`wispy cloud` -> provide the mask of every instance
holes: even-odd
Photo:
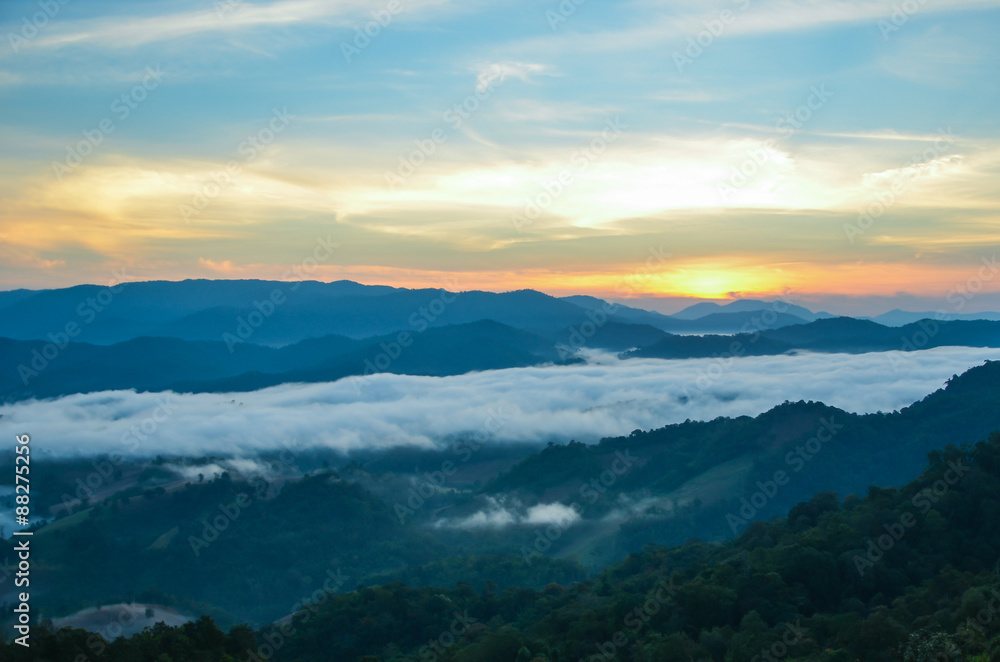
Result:
[[[539,75],[553,75],[551,67],[544,64],[520,62],[503,61],[478,65],[475,69],[477,74],[476,89],[480,92],[484,92],[495,84],[501,83],[509,77],[517,78],[524,82],[532,82],[532,76]]]
[[[733,2],[729,0],[714,0],[703,3],[686,3],[666,9],[659,3],[634,14],[634,26],[621,28],[592,30],[586,32],[566,31],[550,36],[528,38],[516,44],[517,52],[543,53],[635,51],[672,43],[683,46],[683,38],[693,37],[705,29],[706,21],[718,19],[722,11],[729,11],[735,18],[727,23],[724,32],[726,36],[759,36],[781,33],[800,32],[863,23],[869,24],[874,34],[878,34],[877,21],[891,18],[894,7],[880,0],[769,0],[758,2]],[[1000,7],[999,0],[946,0],[922,5],[921,11],[930,14]]]
[[[85,46],[98,49],[115,50],[215,34],[238,34],[256,30],[306,25],[351,26],[360,20],[371,20],[370,12],[384,9],[385,2],[377,0],[338,0],[334,2],[319,0],[278,0],[271,2],[235,2],[231,11],[220,12],[213,3],[205,3],[205,9],[144,15],[126,14],[109,17],[54,21],[44,32],[26,44],[25,49],[55,49],[71,46]],[[406,9],[412,13],[447,4],[449,0],[406,0]],[[133,12],[137,6],[127,5]]]

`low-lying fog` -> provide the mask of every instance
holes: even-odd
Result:
[[[829,354],[744,358],[727,362],[721,359],[663,360],[619,360],[609,355],[591,355],[587,365],[511,369],[440,378],[384,374],[329,383],[284,385],[250,393],[210,394],[136,393],[132,391],[112,391],[0,406],[6,429],[32,435],[33,453],[62,455],[112,452],[137,457],[163,453],[193,456],[239,454],[278,447],[294,438],[297,447],[324,446],[343,451],[407,445],[431,447],[457,435],[470,434],[500,442],[590,441],[676,422],[761,413],[786,400],[817,400],[857,413],[898,410],[943,386],[946,379],[988,359],[1000,359],[1000,349],[953,347],[911,353]]]

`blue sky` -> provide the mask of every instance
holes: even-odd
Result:
[[[105,280],[123,266],[133,279],[278,277],[311,255],[318,238],[334,237],[342,249],[312,271],[315,278],[433,287],[450,278],[462,289],[531,287],[556,294],[586,293],[639,299],[716,298],[795,292],[810,301],[879,306],[898,293],[927,306],[976,275],[1000,244],[998,90],[1000,2],[821,2],[744,0],[716,2],[516,2],[247,0],[137,3],[5,1],[0,9],[0,136],[5,146],[0,159],[0,272],[6,287],[50,287]],[[973,306],[996,307],[1000,280],[989,277]],[[345,58],[344,50],[367,25],[371,42]],[[644,276],[624,291],[620,281],[639,271]],[[445,113],[464,102],[468,117]],[[649,268],[649,252],[667,256]]]

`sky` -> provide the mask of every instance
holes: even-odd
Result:
[[[309,277],[420,288],[459,282],[463,289],[508,290],[528,287],[557,295],[584,293],[669,308],[690,297],[716,300],[793,293],[811,307],[875,314],[895,307],[936,310],[958,288],[976,295],[963,312],[1000,308],[1000,280],[994,267],[1000,241],[1000,41],[1000,0],[683,0],[672,2],[377,0],[185,0],[142,3],[109,0],[3,0],[0,17],[0,289],[43,288],[106,282],[123,268],[133,280],[201,278],[278,278],[305,264]],[[312,260],[318,241],[339,245],[326,260]]]

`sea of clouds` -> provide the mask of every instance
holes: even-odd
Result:
[[[32,435],[33,454],[65,455],[111,453],[139,457],[167,454],[192,456],[227,455],[248,457],[266,449],[325,447],[344,452],[402,446],[439,447],[464,434],[499,443],[579,440],[586,442],[683,421],[758,414],[786,400],[816,400],[857,413],[897,410],[942,387],[947,379],[989,359],[1000,359],[1000,349],[950,347],[910,353],[816,354],[732,359],[624,360],[594,353],[586,365],[537,367],[491,371],[448,377],[431,377],[379,374],[361,384],[349,379],[331,383],[283,385],[250,393],[216,394],[136,393],[132,391],[112,391],[3,405],[0,409],[6,430]]]

